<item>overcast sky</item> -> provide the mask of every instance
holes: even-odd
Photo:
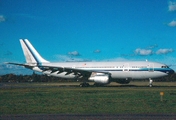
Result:
[[[131,60],[144,60],[160,62],[171,66],[176,71],[176,51],[176,1],[160,0],[0,0],[0,74],[11,73],[15,73],[19,74],[28,72],[22,68],[10,65],[2,64],[5,62],[13,62],[24,63],[25,59],[23,55],[19,41],[20,38],[27,38],[45,59],[55,62],[58,61],[80,61],[84,60],[93,61],[108,61]]]

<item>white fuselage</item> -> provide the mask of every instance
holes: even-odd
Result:
[[[76,69],[80,69],[84,70],[98,72],[96,73],[106,72],[110,73],[111,79],[128,79],[126,78],[134,79],[138,79],[153,78],[162,77],[167,75],[171,72],[173,72],[173,70],[168,67],[164,64],[159,63],[155,62],[139,61],[127,61],[123,62],[72,62],[54,63],[49,63],[43,64],[41,65],[48,66],[54,66],[52,67],[62,66],[68,68]],[[75,76],[74,73],[68,74],[65,72],[58,73],[58,71],[52,72],[50,70],[44,71],[43,71],[37,67],[32,69],[41,72],[42,72],[45,74],[62,78],[76,78],[76,74]]]

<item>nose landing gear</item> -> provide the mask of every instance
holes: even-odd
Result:
[[[150,87],[154,86],[152,85],[153,81],[150,77],[149,80],[149,87]]]

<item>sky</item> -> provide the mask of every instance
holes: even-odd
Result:
[[[33,72],[17,66],[4,64],[4,62],[10,62],[25,63],[25,59],[18,39],[28,39],[42,56],[49,61],[53,62],[66,61],[111,61],[134,60],[140,60],[145,61],[145,60],[163,63],[168,65],[176,71],[176,1],[160,0],[0,0],[0,75],[3,74],[13,73],[18,74],[29,74]]]

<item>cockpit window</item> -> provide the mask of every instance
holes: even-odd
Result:
[[[167,66],[163,66],[160,68],[170,68]]]

